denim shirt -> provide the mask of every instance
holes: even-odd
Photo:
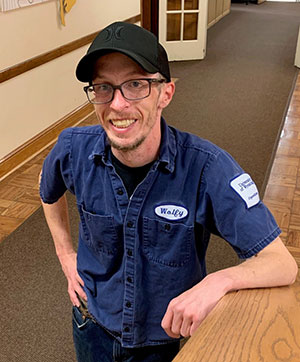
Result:
[[[134,347],[167,343],[173,340],[161,328],[161,322],[170,300],[193,286],[206,276],[205,257],[210,233],[217,234],[230,243],[240,258],[248,258],[256,254],[277,237],[281,233],[274,219],[256,193],[249,197],[253,204],[246,202],[241,189],[253,190],[254,184],[230,155],[210,142],[168,126],[162,118],[162,138],[159,157],[154,163],[145,178],[136,188],[132,196],[128,198],[123,182],[115,171],[110,159],[109,145],[104,130],[99,126],[72,128],[63,131],[57,143],[44,162],[40,190],[42,200],[47,203],[55,203],[68,188],[75,195],[80,216],[80,223],[77,265],[79,273],[84,281],[89,311],[100,324],[117,337],[124,347]]]

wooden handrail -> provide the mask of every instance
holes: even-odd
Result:
[[[57,48],[15,65],[0,71],[0,83],[4,82],[10,79],[26,72],[46,63],[75,50],[92,42],[92,41],[98,33],[98,31],[66,44]],[[141,20],[141,16],[140,14],[123,21],[131,23],[135,23]]]

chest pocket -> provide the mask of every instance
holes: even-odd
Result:
[[[114,224],[113,216],[107,215],[103,215],[93,214],[87,211],[82,207],[79,208],[81,223],[81,228],[85,242],[93,251],[100,260],[100,262],[105,264],[108,268],[110,262],[115,262],[117,257],[122,257],[123,251],[122,243],[118,240],[122,240],[122,238],[119,238],[117,230]]]
[[[148,259],[152,262],[172,267],[180,267],[186,264],[190,260],[191,252],[191,245],[193,238],[193,232],[194,228],[181,223],[171,223],[144,217],[143,220],[143,249]]]

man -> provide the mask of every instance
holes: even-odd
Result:
[[[287,285],[294,282],[298,269],[296,263],[279,238],[280,231],[271,214],[260,200],[256,187],[252,180],[227,153],[209,142],[167,126],[161,115],[162,111],[171,101],[175,90],[174,84],[171,80],[166,52],[151,33],[134,25],[117,22],[100,32],[78,65],[76,73],[78,79],[89,84],[84,88],[99,120],[100,126],[68,129],[62,132],[56,145],[45,160],[42,172],[40,191],[46,218],[54,240],[57,254],[68,282],[68,292],[73,305],[73,333],[78,361],[171,361],[178,351],[180,336],[191,336],[203,320],[225,294],[238,289]],[[240,257],[247,260],[239,265],[207,275],[204,260],[210,233],[218,234],[230,243]],[[64,194],[67,189],[75,194],[80,216],[80,233],[77,255],[73,248],[69,228],[67,206]]]

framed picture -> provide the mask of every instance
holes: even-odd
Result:
[[[0,7],[1,11],[7,11],[28,6],[33,5],[44,2],[49,1],[51,0],[0,0]]]

